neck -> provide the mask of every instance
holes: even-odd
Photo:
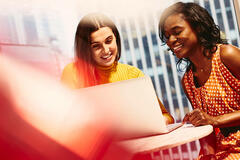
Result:
[[[115,66],[116,68],[117,62],[115,62],[110,66],[106,66],[108,67],[102,66],[96,66],[97,69],[101,71],[108,72],[109,71],[110,73],[113,69],[114,71]]]
[[[202,53],[204,52],[204,48],[202,47],[198,47],[191,55],[189,58],[190,61],[192,62],[195,69],[196,70],[202,70],[208,66],[209,66],[209,65],[211,62],[211,58],[204,55],[206,54]]]

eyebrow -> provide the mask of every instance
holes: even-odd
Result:
[[[109,36],[104,40],[112,38],[114,36],[112,35]]]
[[[182,27],[180,26],[173,26],[175,27],[171,28],[171,30],[175,30]]]
[[[98,44],[100,42],[92,42],[89,44]]]
[[[92,41],[91,40],[91,44],[99,43],[100,42]],[[105,40],[113,37],[113,35],[111,35],[106,38],[105,39]]]

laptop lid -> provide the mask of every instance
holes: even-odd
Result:
[[[159,106],[156,94],[150,77],[146,76],[144,77],[116,82],[80,89],[77,91],[80,96],[88,98],[91,103],[90,107],[96,108],[97,106],[101,110],[105,111],[105,114],[109,116],[110,115],[113,117],[115,126],[117,130],[121,130],[120,138],[125,138],[123,139],[155,135],[168,132],[163,115]]]

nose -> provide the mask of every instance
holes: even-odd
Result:
[[[177,41],[178,38],[176,37],[177,36],[171,35],[168,40],[168,42],[172,44]]]
[[[103,50],[105,54],[109,53],[110,50],[108,45],[104,44],[103,46]]]

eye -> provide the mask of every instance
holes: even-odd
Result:
[[[110,38],[107,38],[105,42],[106,44],[110,44],[112,42],[113,38],[112,37],[108,37]]]
[[[92,43],[91,48],[95,49],[99,49],[101,47],[100,44],[93,44]]]
[[[178,35],[182,32],[180,31],[179,31],[174,34],[177,35]]]
[[[174,31],[174,35],[180,35],[182,31],[183,30],[178,30],[180,29]]]

